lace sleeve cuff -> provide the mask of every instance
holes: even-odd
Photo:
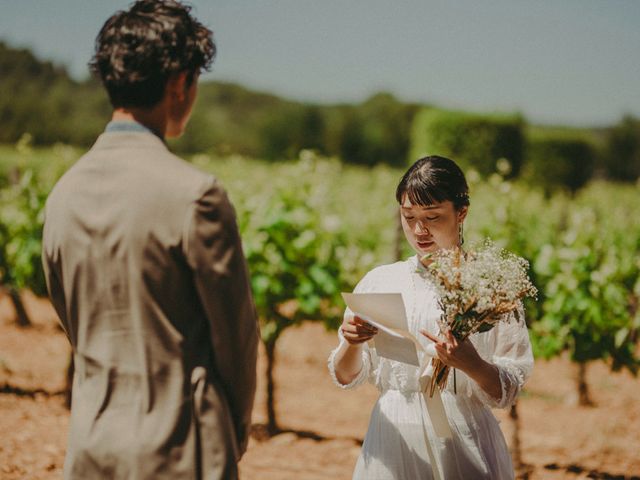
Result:
[[[498,370],[501,386],[501,398],[497,399],[492,396],[482,389],[479,385],[475,384],[476,394],[482,402],[492,408],[507,408],[514,404],[518,395],[524,384],[524,376],[520,370],[507,358],[494,358],[494,364]]]
[[[333,350],[328,359],[328,368],[332,381],[338,387],[342,389],[351,389],[366,382],[370,369],[370,361],[369,356],[366,350],[367,346],[365,345],[362,352],[362,368],[358,374],[350,383],[346,384],[341,383],[337,377],[335,369],[335,358],[340,349],[344,347],[345,344],[343,340],[335,350]]]

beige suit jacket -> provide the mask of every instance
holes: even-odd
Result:
[[[43,244],[43,261],[50,296],[71,343],[75,362],[71,416],[64,476],[68,479],[229,479],[237,477],[236,462],[246,447],[255,390],[258,328],[234,211],[222,187],[215,179],[171,154],[159,138],[145,132],[111,132],[102,134],[93,147],[58,182],[47,200]]]

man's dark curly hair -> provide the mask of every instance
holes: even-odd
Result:
[[[186,71],[189,85],[193,80],[196,74],[209,69],[216,54],[216,47],[212,38],[212,32],[189,14],[192,8],[173,0],[138,0],[126,11],[117,12],[105,22],[96,39],[94,56],[89,64],[91,71],[100,78],[107,91],[113,107],[153,107],[162,99],[168,78],[173,74]]]

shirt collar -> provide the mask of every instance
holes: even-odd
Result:
[[[135,132],[150,133],[158,137],[164,142],[164,138],[157,132],[151,129],[140,123],[133,120],[112,120],[107,124],[105,128],[105,132]]]

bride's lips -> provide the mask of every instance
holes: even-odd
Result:
[[[434,242],[432,241],[420,240],[416,240],[419,248],[427,248],[433,245]]]

